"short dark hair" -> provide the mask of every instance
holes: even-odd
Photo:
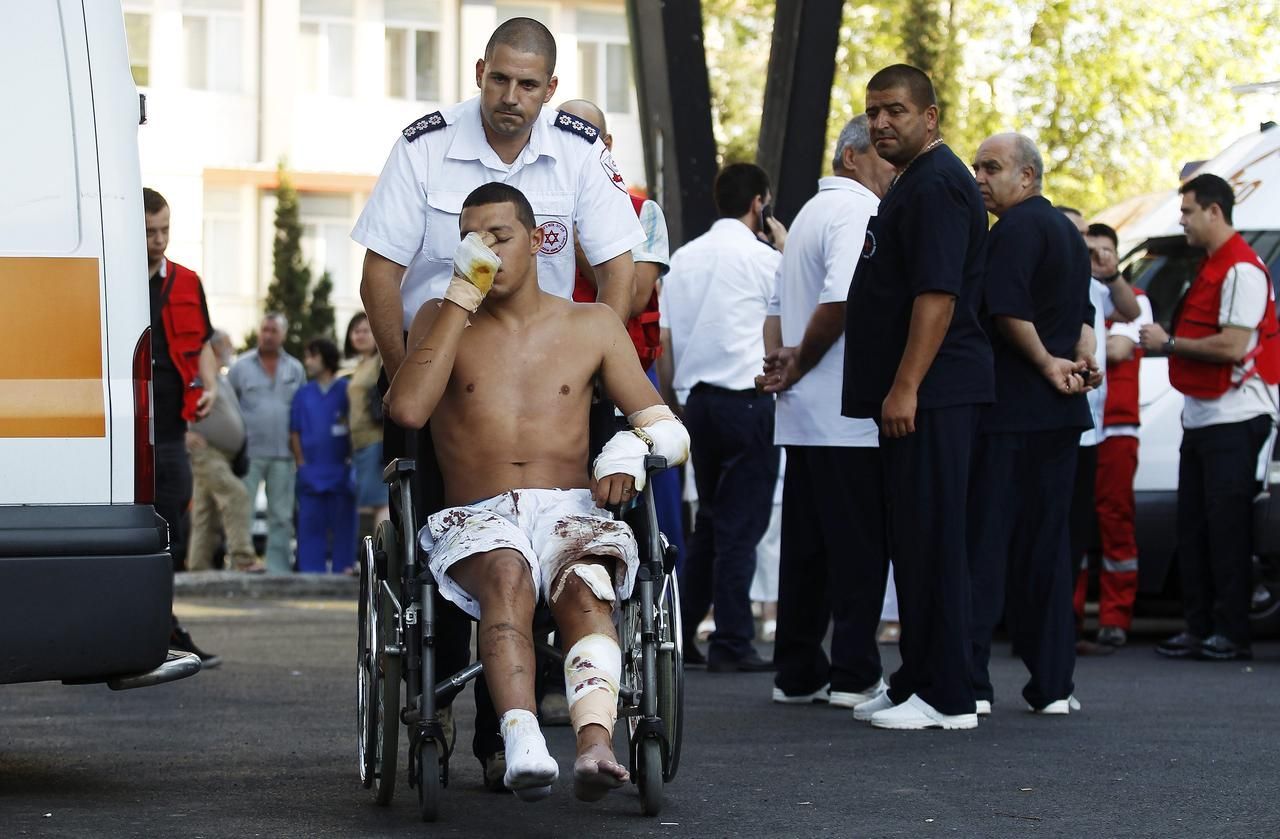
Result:
[[[1232,222],[1232,212],[1235,201],[1234,193],[1229,183],[1218,175],[1207,173],[1196,176],[1184,183],[1179,190],[1180,196],[1193,192],[1195,202],[1203,209],[1207,209],[1213,204],[1219,205],[1225,221],[1229,226]]]
[[[520,190],[507,184],[491,182],[482,185],[471,192],[464,201],[462,207],[463,211],[472,207],[506,203],[510,203],[514,206],[517,218],[530,233],[538,226],[531,206],[528,200]]]
[[[368,320],[367,314],[361,311],[354,314],[350,320],[347,327],[344,341],[343,352],[344,357],[351,358],[358,354],[352,342],[351,336],[356,326]]]
[[[527,17],[515,17],[504,22],[495,29],[486,45],[484,55],[486,61],[490,59],[496,46],[501,43],[519,52],[539,55],[546,59],[548,77],[554,73],[557,56],[555,39],[547,27],[538,21]]]
[[[336,373],[339,368],[339,355],[337,345],[327,337],[315,337],[306,342],[305,349],[307,353],[320,356],[325,367],[332,373]]]
[[[168,207],[168,203],[162,195],[155,190],[143,187],[143,194],[144,212],[149,215],[153,215]]]
[[[898,87],[906,88],[912,101],[922,110],[937,104],[936,94],[929,76],[923,71],[913,66],[905,64],[896,64],[884,68],[873,75],[867,85],[867,91],[883,91]]]
[[[1104,237],[1110,239],[1114,246],[1118,247],[1118,235],[1115,229],[1106,224],[1100,223],[1093,223],[1088,225],[1085,236]]]
[[[720,218],[740,218],[749,211],[753,200],[758,196],[766,196],[770,190],[769,176],[761,167],[750,163],[735,163],[724,168],[716,176],[713,187],[714,201]]]

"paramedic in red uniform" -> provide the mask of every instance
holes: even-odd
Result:
[[[1134,289],[1140,315],[1129,323],[1107,319],[1105,340],[1106,380],[1102,438],[1097,448],[1097,465],[1095,483],[1095,508],[1101,540],[1102,554],[1099,576],[1099,627],[1095,642],[1110,647],[1121,647],[1127,642],[1138,585],[1138,548],[1135,535],[1135,506],[1134,483],[1139,453],[1139,372],[1143,351],[1139,344],[1141,327],[1154,322],[1150,302],[1141,290]],[[1095,223],[1088,226],[1085,238],[1095,265],[1100,262],[1115,271],[1118,236],[1110,226]],[[1076,580],[1075,602],[1077,624],[1083,620],[1089,572],[1083,567]]]
[[[209,342],[213,334],[201,281],[193,271],[165,258],[169,237],[170,209],[165,199],[156,191],[145,187],[143,192],[149,275],[153,380],[155,464],[155,508],[169,526],[169,541],[176,571],[184,567],[188,539],[187,512],[193,493],[193,481],[186,439],[189,423],[207,416],[215,399],[218,377],[217,359]],[[205,669],[218,666],[221,657],[199,649],[174,617],[169,647],[198,654]]]
[[[1168,355],[1171,384],[1186,396],[1178,489],[1178,553],[1187,630],[1161,643],[1156,651],[1165,656],[1226,660],[1251,659],[1248,615],[1251,598],[1251,517],[1259,454],[1274,421],[1280,357],[1273,287],[1263,262],[1231,226],[1234,195],[1227,181],[1207,173],[1191,179],[1181,187],[1181,223],[1190,245],[1204,247],[1208,256],[1174,314],[1171,336],[1157,323],[1141,329],[1142,347]]]

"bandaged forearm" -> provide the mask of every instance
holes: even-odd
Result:
[[[474,314],[492,287],[495,275],[502,261],[483,241],[479,233],[472,232],[462,239],[455,251],[452,276],[444,298]]]
[[[665,457],[669,466],[675,466],[683,463],[688,457],[690,440],[686,428],[665,405],[655,405],[630,415],[628,420],[632,430],[617,433],[604,447],[594,463],[593,474],[597,480],[612,474],[629,474],[634,478],[636,491],[644,490],[646,481],[644,458],[650,454]]]
[[[589,724],[599,724],[611,734],[617,717],[617,707],[621,669],[621,652],[618,642],[609,636],[597,633],[585,636],[572,646],[565,656],[564,669],[570,720],[575,732]]]

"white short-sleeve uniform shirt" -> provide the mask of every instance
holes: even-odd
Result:
[[[673,388],[683,404],[693,386],[702,383],[732,390],[753,389],[755,376],[763,370],[763,328],[781,255],[735,218],[720,218],[709,231],[682,246],[672,255],[670,271],[664,279],[660,299],[660,325],[670,330],[673,355]]]
[[[855,268],[863,249],[869,219],[877,213],[879,199],[861,183],[846,177],[828,177],[819,179],[818,193],[801,208],[789,232],[768,314],[780,316],[783,346],[795,347],[801,343],[810,319],[819,304],[846,302]],[[774,442],[780,445],[877,447],[878,431],[874,420],[842,417],[840,404],[844,371],[844,337],[842,333],[814,368],[789,389],[777,395]]]
[[[545,238],[538,259],[539,284],[545,291],[571,299],[575,272],[573,235],[576,227],[586,258],[595,266],[629,251],[646,240],[627,193],[626,184],[594,126],[578,117],[544,108],[532,127],[529,142],[512,164],[503,163],[485,138],[478,96],[447,109],[427,115],[405,129],[395,143],[373,191],[351,234],[355,242],[407,268],[401,287],[405,330],[424,301],[443,296],[451,273],[453,254],[460,240],[459,223],[463,201],[476,188],[488,182],[503,182],[519,189],[529,201]]]
[[[1103,382],[1096,388],[1087,393],[1087,399],[1094,427],[1082,432],[1080,446],[1090,447],[1098,445],[1103,438],[1103,420],[1107,389],[1106,382],[1106,355],[1105,348],[1107,333],[1105,321],[1114,313],[1114,307],[1110,291],[1107,285],[1091,277],[1090,284],[1090,299],[1095,311],[1095,316],[1093,326],[1097,343],[1095,356]]]
[[[1186,396],[1182,417],[1183,428],[1192,429],[1222,424],[1242,422],[1258,416],[1275,414],[1277,401],[1277,387],[1268,385],[1257,375],[1246,377],[1248,371],[1245,365],[1234,365],[1232,372],[1232,386],[1221,396],[1215,399],[1200,399]],[[1267,275],[1256,265],[1243,262],[1231,266],[1221,287],[1219,323],[1223,327],[1239,327],[1254,330],[1246,346],[1246,353],[1256,348],[1258,339],[1257,328],[1270,301],[1270,289]]]

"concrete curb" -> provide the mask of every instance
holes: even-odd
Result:
[[[212,570],[213,571],[177,572],[174,576],[174,594],[176,598],[204,598],[233,597],[297,599],[326,598],[357,599],[359,590],[359,578],[338,574],[303,574],[275,575]]]

